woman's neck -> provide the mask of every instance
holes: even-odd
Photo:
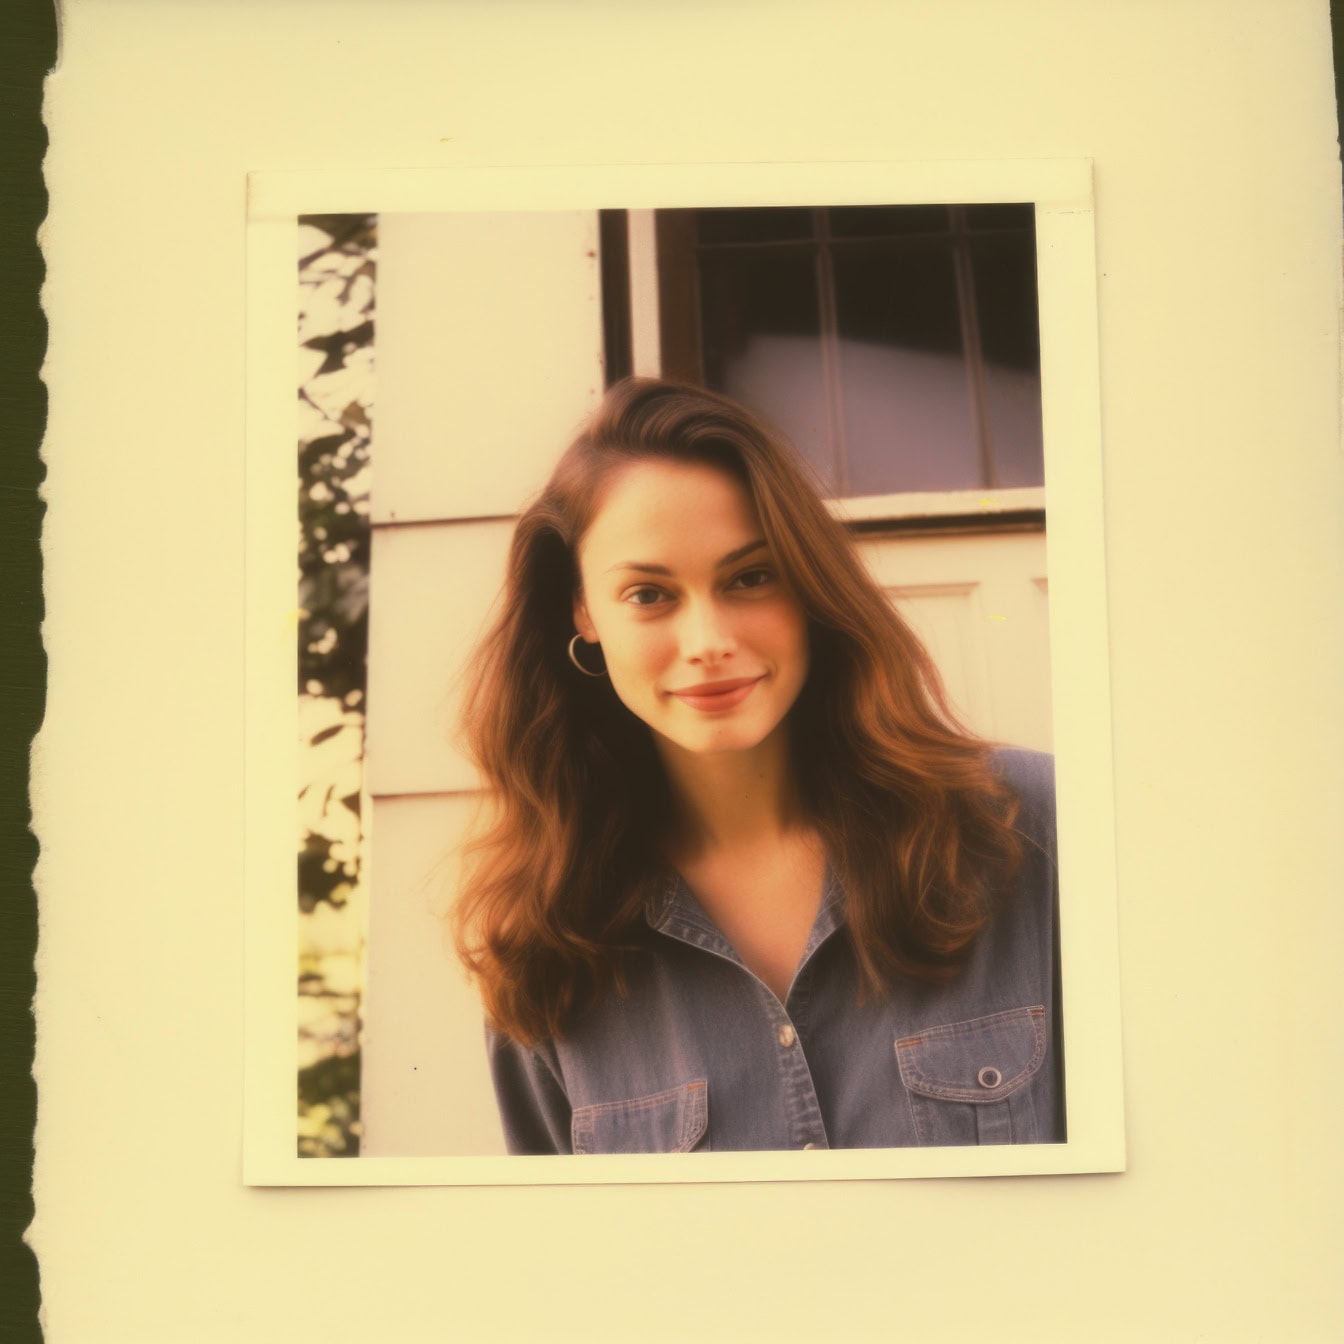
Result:
[[[782,724],[752,751],[711,754],[692,754],[661,738],[655,739],[668,781],[675,814],[668,846],[675,860],[690,861],[713,852],[740,851],[777,844],[780,838],[804,824],[803,809],[794,773],[786,727]]]

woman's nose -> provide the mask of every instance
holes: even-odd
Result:
[[[681,635],[682,654],[688,661],[713,663],[731,655],[735,648],[735,639],[725,614],[714,601],[690,602],[683,616]]]

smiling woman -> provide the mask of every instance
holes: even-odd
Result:
[[[579,548],[580,588],[574,606],[574,624],[585,641],[600,643],[613,689],[626,706],[652,729],[665,763],[675,747],[687,752],[755,752],[780,728],[807,675],[807,643],[804,613],[790,587],[782,581],[743,487],[719,468],[702,463],[653,460],[624,467],[610,480]]]
[[[930,658],[871,577],[787,442],[732,401],[701,389],[631,378],[615,386],[516,528],[500,616],[475,659],[464,721],[493,806],[471,845],[458,917],[458,949],[482,987],[496,1094],[510,1152],[633,1152],[1059,1141],[1065,1137],[1057,979],[1053,788],[1049,757],[991,746],[957,724]]]

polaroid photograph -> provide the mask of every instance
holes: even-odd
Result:
[[[736,1181],[1113,1171],[1124,1168],[1091,181],[1086,161],[255,174],[249,182],[246,1181],[260,1185]]]
[[[1341,667],[1339,534],[1341,237],[1338,111],[1323,0],[768,6],[713,6],[121,3],[67,0],[42,94],[49,217],[40,226],[48,428],[28,501],[41,507],[46,711],[31,753],[38,920],[32,1249],[41,1271],[41,1327],[50,1340],[715,1339],[1308,1339],[1338,1335],[1344,1167],[1332,1124],[1344,1086],[1328,1066],[1340,936]],[[1211,1084],[1242,1085],[1214,1118]]]

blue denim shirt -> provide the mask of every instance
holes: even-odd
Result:
[[[646,921],[659,936],[632,967],[628,995],[610,995],[565,1038],[527,1049],[489,1029],[487,1047],[507,1145],[511,1153],[629,1153],[1053,1142],[1065,1139],[1057,963],[1057,880],[1052,757],[1016,749],[998,752],[998,765],[1021,799],[1017,827],[1026,840],[1024,866],[955,979],[938,985],[905,978],[879,1001],[859,1002],[858,967],[845,925],[842,891],[828,872],[822,901],[792,985],[783,1004],[744,964],[677,874],[646,904]]]

